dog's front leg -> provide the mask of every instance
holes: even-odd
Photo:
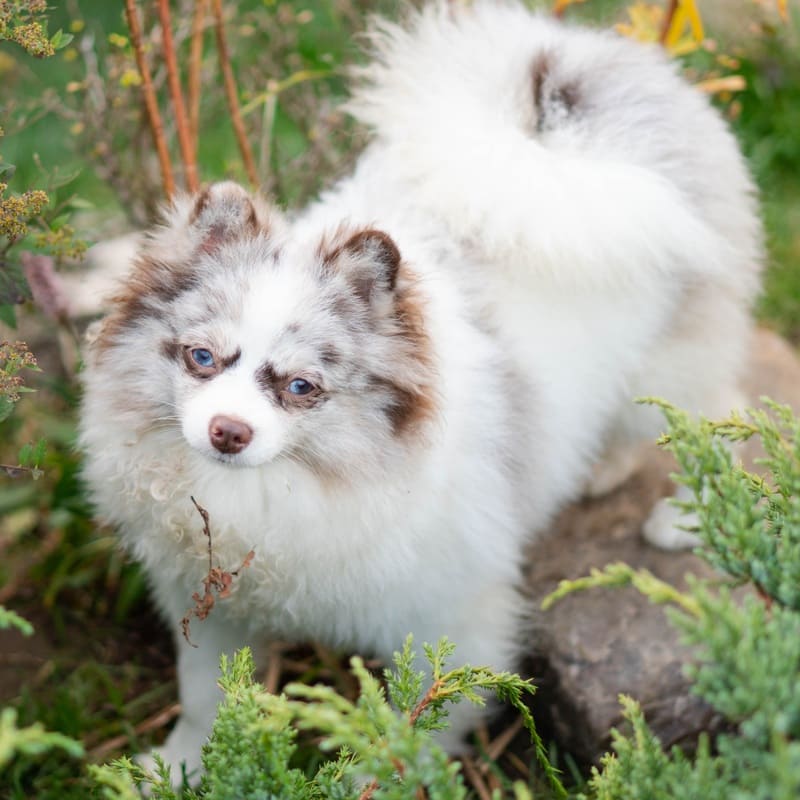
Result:
[[[185,776],[190,784],[196,784],[200,777],[202,748],[210,735],[218,706],[224,697],[218,686],[220,655],[224,653],[231,657],[236,650],[250,643],[247,628],[238,621],[226,618],[220,608],[216,608],[204,621],[194,620],[191,626],[191,645],[187,640],[179,623],[176,627],[175,638],[179,698],[181,705],[181,716],[162,746],[141,757],[139,762],[150,770],[154,765],[154,755],[159,754],[170,767],[173,785],[180,786]]]

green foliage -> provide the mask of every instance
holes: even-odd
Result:
[[[87,243],[76,237],[74,229],[68,224],[68,214],[62,204],[49,208],[51,200],[48,190],[26,188],[23,192],[9,192],[8,181],[12,179],[16,170],[14,165],[0,157],[0,320],[11,327],[15,326],[14,306],[30,298],[30,290],[25,279],[18,254],[20,244],[26,242],[29,248],[59,258],[81,258]],[[47,3],[43,0],[0,0],[0,40],[18,44],[29,54],[39,58],[52,56],[71,42],[73,36],[60,30],[50,38],[47,33]],[[0,138],[6,132],[0,127]],[[6,106],[3,110],[5,116],[9,110]]]
[[[675,479],[692,489],[695,499],[688,507],[698,512],[698,535],[707,547],[700,553],[713,565],[740,581],[751,581],[762,594],[796,611],[800,611],[800,424],[788,407],[768,402],[768,410],[750,410],[746,419],[736,414],[720,421],[694,420],[686,413],[659,402],[669,425],[669,433],[662,437],[661,443],[674,454],[682,472]],[[759,463],[767,470],[765,475],[750,473],[734,460],[730,449],[722,445],[720,439],[736,442],[748,439],[757,434],[767,455]]]
[[[0,424],[11,415],[15,404],[20,399],[19,394],[32,391],[23,385],[21,373],[24,370],[38,370],[35,358],[28,350],[26,345],[22,342],[11,343],[7,342],[0,342]]]
[[[648,728],[639,705],[630,698],[622,696],[623,715],[632,728],[632,734],[626,736],[617,731],[613,731],[612,742],[615,755],[607,754],[603,759],[599,770],[595,769],[591,786],[594,800],[619,800],[624,797],[633,800],[728,800],[731,796],[723,772],[724,764],[711,756],[707,737],[702,736],[693,762],[677,747],[668,754],[664,752],[659,741]]]
[[[694,646],[697,659],[687,667],[694,691],[725,718],[730,729],[716,738],[713,754],[707,738],[702,738],[694,759],[675,749],[667,754],[648,728],[639,708],[632,700],[622,699],[625,715],[633,730],[629,736],[616,732],[612,741],[615,754],[606,756],[600,768],[594,770],[587,797],[602,800],[681,798],[688,800],[796,798],[800,792],[800,532],[800,421],[785,407],[766,401],[768,410],[752,410],[717,421],[699,420],[661,401],[651,400],[662,408],[669,427],[660,442],[674,454],[683,472],[674,477],[692,490],[693,500],[682,505],[697,517],[696,533],[704,546],[697,552],[729,577],[720,587],[689,579],[687,592],[680,592],[646,572],[615,564],[577,581],[562,583],[547,602],[552,603],[571,591],[630,583],[654,602],[673,604],[669,615],[686,642]],[[760,439],[765,455],[758,463],[764,474],[750,472],[734,460],[729,443],[755,436]]]
[[[0,169],[7,235],[0,237],[0,320],[13,324],[13,302],[29,297],[18,254],[24,246],[62,259],[79,256],[83,247],[69,227],[70,213],[92,206],[142,223],[159,197],[149,138],[142,133],[139,83],[119,4],[90,0],[50,5],[51,29],[61,26],[77,35],[48,35],[37,1],[0,0],[0,37],[12,42],[0,52],[0,100],[5,131]],[[62,385],[56,409],[45,406],[55,392],[40,391],[34,411],[50,444],[47,454],[25,441],[21,419],[34,404],[26,403],[0,428],[0,439],[14,448],[14,465],[47,471],[39,482],[0,480],[0,517],[34,515],[14,554],[0,563],[0,584],[22,563],[26,565],[24,584],[43,600],[39,611],[62,636],[47,678],[14,700],[22,727],[34,721],[87,740],[87,748],[128,736],[122,748],[132,753],[148,747],[147,738],[133,734],[138,724],[173,700],[168,669],[134,647],[116,660],[96,655],[99,640],[125,641],[134,625],[143,624],[152,638],[141,573],[124,565],[111,536],[93,529],[72,453],[74,397]],[[655,600],[678,605],[689,619],[687,634],[716,670],[695,673],[699,688],[726,712],[736,732],[693,759],[660,751],[633,705],[626,713],[639,736],[615,736],[615,752],[588,791],[601,798],[719,797],[719,781],[726,797],[796,797],[797,751],[793,731],[793,606],[770,634],[773,613],[754,600],[749,616],[737,616],[723,594],[681,593],[647,575],[617,565],[594,577],[609,584],[632,583]],[[258,145],[264,183],[281,204],[302,202],[346,163],[355,135],[335,106],[345,95],[341,66],[356,57],[353,34],[363,28],[364,12],[394,5],[333,0],[242,0],[230,14],[228,30],[248,133]],[[765,210],[772,264],[760,313],[784,332],[800,332],[800,196],[796,180],[800,163],[798,54],[777,40],[740,57],[747,88],[724,106],[737,130],[766,199]],[[310,705],[318,717],[332,698],[288,694],[278,703],[286,714],[287,728],[270,732],[266,707],[254,711],[247,704],[262,694],[247,678],[220,715],[221,742],[205,757],[218,759],[201,791],[226,796],[225,764],[235,762],[242,794],[268,786],[245,769],[263,758],[251,745],[269,740],[273,755],[262,756],[273,773],[302,767],[310,797],[351,798],[359,794],[347,780],[370,773],[368,735],[361,757],[347,749],[318,769],[301,734],[288,733],[288,719],[298,724],[302,715],[289,704]],[[779,526],[793,529],[762,541],[772,521],[755,517],[742,492],[738,512],[753,523],[746,535],[731,527],[713,532],[720,542],[707,552],[735,572],[740,583],[755,577],[791,604],[796,593],[792,506],[781,511],[782,498],[773,498]],[[56,751],[47,756],[19,754],[5,775],[13,798],[140,797],[134,781],[147,777],[128,760],[117,769],[90,768],[98,778],[93,788],[79,765]],[[209,30],[203,62],[204,87],[199,158],[204,179],[244,176],[220,91],[206,91],[218,73]],[[415,672],[410,647],[400,656],[409,662],[385,685],[395,707],[408,719],[427,690],[424,672]],[[444,694],[438,692],[415,721],[422,739],[447,721]],[[327,737],[345,728],[365,710],[357,704],[334,706],[326,727],[308,727]],[[586,19],[619,11],[629,0],[593,0],[570,7],[570,14]],[[407,784],[393,774],[379,790],[408,798]],[[38,40],[38,55],[63,47],[55,57],[33,60],[17,45]],[[150,56],[159,59],[160,40],[147,13]],[[175,26],[181,53],[186,57],[188,24]],[[152,795],[172,799],[177,794],[162,780]],[[246,736],[234,726],[239,716],[254,721]],[[32,187],[40,187],[50,200],[39,208],[31,204],[41,198]],[[744,552],[736,548],[739,535],[753,540]],[[525,786],[514,786],[516,800],[528,798]],[[84,649],[80,657],[65,654],[70,645]],[[79,627],[93,632],[88,637],[70,636]],[[770,682],[781,683],[773,698],[767,697]],[[0,414],[11,411],[0,390]],[[43,541],[58,541],[58,546],[45,552]],[[383,709],[379,695],[373,702],[376,714]],[[13,611],[0,618],[17,625]],[[740,723],[753,737],[738,735]],[[761,634],[770,646],[760,653]],[[75,190],[92,203],[68,195]],[[754,740],[770,746],[754,751]]]
[[[47,732],[39,722],[24,728],[17,727],[17,712],[11,708],[5,708],[0,711],[0,776],[16,755],[35,757],[55,748],[61,749],[71,756],[77,758],[84,755],[84,750],[80,743],[58,732]]]
[[[0,606],[0,629],[6,629],[13,628],[28,636],[32,635],[33,631],[32,625],[26,620],[11,610]]]
[[[206,800],[269,800],[356,800],[367,797],[397,800],[418,797],[424,789],[429,800],[460,800],[468,795],[457,762],[451,762],[435,741],[434,732],[446,728],[446,705],[463,701],[483,704],[488,692],[511,702],[521,713],[542,757],[542,766],[550,782],[553,798],[567,795],[545,755],[522,696],[534,692],[531,683],[516,676],[468,666],[446,671],[445,662],[455,648],[445,640],[425,649],[430,668],[430,687],[423,693],[426,673],[417,670],[410,637],[395,658],[395,670],[385,672],[385,687],[356,656],[350,664],[360,688],[358,700],[348,700],[331,687],[290,684],[282,695],[269,694],[253,680],[253,659],[248,649],[238,652],[231,663],[223,656],[221,686],[226,695],[203,755],[205,773],[196,797]],[[107,766],[93,769],[93,777],[101,784],[108,799],[128,800],[137,784],[147,784],[152,797],[176,800],[170,777],[163,770],[153,776],[124,758]],[[334,755],[310,777],[291,763],[296,751],[297,730],[321,734],[321,750]],[[524,785],[513,788],[518,800],[528,797]]]
[[[68,45],[73,37],[60,30],[54,35],[48,38],[46,13],[48,9],[46,0],[0,0],[0,40],[13,42],[20,46],[29,54],[40,58],[54,55],[56,51]]]

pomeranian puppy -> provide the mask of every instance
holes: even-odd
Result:
[[[591,485],[608,490],[634,467],[629,454],[659,431],[659,414],[631,403],[636,395],[657,395],[706,414],[726,413],[737,400],[737,373],[744,360],[761,259],[761,232],[752,185],[735,141],[704,95],[684,82],[660,50],[601,32],[569,27],[517,5],[480,0],[466,7],[442,2],[410,14],[402,26],[378,20],[371,30],[372,61],[357,71],[350,111],[374,133],[354,172],[302,212],[288,216],[231,182],[177,200],[145,241],[87,356],[81,436],[86,477],[100,515],[118,528],[125,548],[143,564],[164,619],[175,630],[182,716],[160,752],[170,764],[196,768],[220,698],[214,687],[220,654],[269,637],[308,639],[389,659],[410,631],[418,643],[450,637],[460,661],[508,670],[516,665],[522,551],[559,509]],[[225,600],[191,630],[196,649],[184,642],[179,624],[208,569],[207,542],[191,496],[210,514],[214,563],[232,570],[255,551]],[[454,754],[481,711],[464,703],[455,708],[443,744]],[[665,545],[675,544],[675,511],[659,505],[648,535]],[[605,450],[614,458],[601,470],[592,469]]]

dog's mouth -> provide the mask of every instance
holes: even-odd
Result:
[[[244,462],[238,454],[227,454],[216,451],[207,452],[204,454],[213,461],[219,463],[235,468],[246,468],[252,466]]]

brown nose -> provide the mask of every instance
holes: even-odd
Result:
[[[253,431],[251,427],[241,420],[221,415],[217,415],[210,420],[209,427],[209,437],[212,444],[220,453],[233,454],[241,452],[251,442],[253,435]]]

